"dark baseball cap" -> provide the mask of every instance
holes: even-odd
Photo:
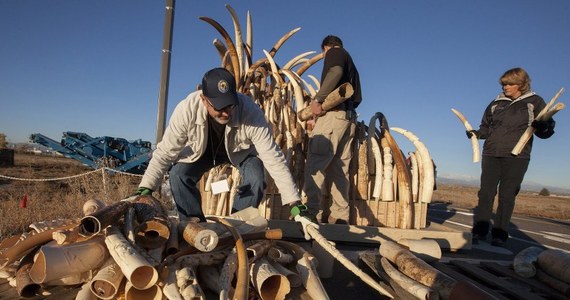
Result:
[[[229,106],[238,104],[235,78],[229,71],[224,68],[215,68],[205,73],[205,74],[202,80],[202,92],[210,101],[215,110],[221,110]]]

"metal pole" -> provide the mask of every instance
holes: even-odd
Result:
[[[156,136],[156,143],[158,144],[162,139],[166,123],[166,108],[168,100],[168,90],[169,78],[170,62],[172,43],[172,38],[174,14],[174,10],[175,0],[166,0],[164,28],[163,35],[163,42],[161,62],[160,85],[158,104],[158,106]]]

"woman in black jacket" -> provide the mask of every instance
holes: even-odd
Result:
[[[494,200],[498,190],[499,195],[497,212],[493,220],[491,232],[493,245],[502,247],[508,238],[508,227],[514,208],[516,196],[520,190],[523,179],[529,164],[533,141],[532,137],[517,156],[512,155],[511,152],[526,129],[530,126],[534,127],[536,136],[542,139],[549,138],[554,133],[555,121],[551,118],[546,121],[539,121],[534,119],[546,105],[543,99],[532,91],[530,86],[531,80],[527,72],[521,68],[514,68],[507,71],[499,79],[503,91],[487,107],[482,118],[479,130],[466,131],[469,139],[474,133],[479,139],[485,139],[482,156],[482,169],[480,187],[478,194],[478,204],[474,216],[474,225],[472,229],[473,243],[477,243],[481,239],[485,239],[490,227],[490,221],[492,214]]]

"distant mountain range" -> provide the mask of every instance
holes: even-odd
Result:
[[[570,189],[550,186],[546,186],[538,183],[532,182],[528,182],[524,181],[522,185],[522,190],[539,193],[544,187],[549,190],[550,194],[563,195],[570,195]],[[479,179],[467,178],[454,178],[442,176],[437,176],[437,183],[448,184],[463,185],[468,186],[479,187],[480,182]]]

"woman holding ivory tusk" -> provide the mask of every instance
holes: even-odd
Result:
[[[514,208],[516,196],[520,190],[523,179],[529,165],[532,146],[532,137],[528,142],[518,156],[511,155],[511,151],[527,128],[531,125],[535,130],[534,134],[541,139],[548,138],[554,134],[555,121],[551,118],[545,121],[534,119],[546,105],[545,101],[532,90],[530,86],[531,80],[527,72],[521,68],[514,68],[505,72],[500,78],[499,82],[502,87],[502,91],[487,107],[482,118],[479,130],[466,131],[468,139],[474,134],[477,138],[485,140],[482,155],[480,189],[478,193],[478,205],[475,210],[474,219],[474,225],[472,229],[473,243],[485,238],[491,226],[490,222],[492,214],[494,200],[498,189],[498,208],[491,227],[492,244],[496,246],[503,246],[509,237],[508,227]]]

